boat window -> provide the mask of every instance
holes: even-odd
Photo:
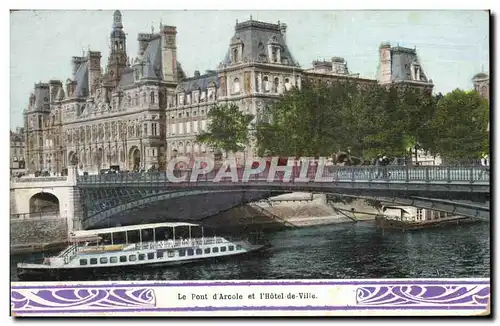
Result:
[[[209,254],[210,252],[210,248],[205,248],[204,251],[205,254]]]
[[[179,256],[185,256],[186,254],[185,250],[179,250]]]
[[[117,263],[118,261],[117,257],[110,257],[110,263]]]
[[[213,253],[218,253],[219,249],[218,247],[214,247],[212,250]]]
[[[226,247],[224,246],[219,248],[221,249],[220,250],[221,252],[225,252],[226,251]]]
[[[236,250],[241,250],[242,248],[242,246],[241,245],[237,245],[236,248]]]
[[[90,258],[90,264],[93,265],[97,264],[97,258]]]
[[[159,259],[163,258],[164,254],[164,252],[162,251],[158,251],[157,254],[157,258],[161,258]]]
[[[120,256],[120,262],[127,262],[127,257],[125,256]]]
[[[129,261],[136,261],[137,260],[137,256],[135,255],[129,255]]]
[[[108,262],[108,258],[106,257],[101,257],[99,260],[100,264],[106,264]]]
[[[151,252],[147,254],[148,261],[149,260],[154,259],[154,252]]]
[[[190,256],[194,255],[194,250],[192,249],[188,249],[187,252],[188,255]]]
[[[196,249],[196,255],[201,255],[203,253],[202,249],[198,249],[200,248]]]
[[[234,245],[233,247],[232,245],[228,247],[229,252],[230,251],[233,251],[234,249]]]
[[[145,254],[139,254],[138,256],[139,260],[145,260]]]
[[[87,265],[87,259],[80,259],[80,265]]]
[[[168,251],[167,253],[168,257],[174,257],[175,256],[175,252],[173,251]]]

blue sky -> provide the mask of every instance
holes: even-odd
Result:
[[[240,22],[250,19],[275,23],[279,21],[287,24],[287,43],[293,55],[304,68],[310,67],[313,60],[341,56],[345,58],[352,73],[360,73],[361,77],[375,78],[378,64],[378,46],[382,42],[417,48],[422,66],[428,77],[434,80],[435,92],[448,92],[456,88],[472,89],[471,77],[483,68],[486,73],[489,69],[489,17],[486,11],[303,11],[240,11],[134,11],[122,10],[124,30],[127,34],[127,51],[129,56],[135,57],[138,50],[137,34],[141,32],[151,32],[151,25],[157,31],[160,23],[178,26],[178,58],[189,77],[197,70],[215,69],[225,55],[237,18]],[[27,107],[29,95],[35,83],[52,79],[66,80],[71,74],[71,56],[82,56],[82,50],[102,51],[102,63],[106,64],[108,53],[108,39],[112,23],[112,11],[51,11],[43,10],[14,12],[10,14],[10,93],[11,129],[22,124],[22,110]]]

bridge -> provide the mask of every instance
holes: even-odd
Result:
[[[485,167],[426,166],[418,167],[397,166],[383,167],[364,166],[358,167],[311,167],[305,171],[296,167],[281,167],[276,171],[268,169],[254,173],[240,169],[217,169],[204,174],[198,170],[191,170],[148,173],[127,173],[81,176],[77,177],[76,185],[82,196],[83,215],[80,226],[85,229],[110,225],[110,220],[121,222],[125,214],[135,211],[143,221],[156,219],[152,212],[165,212],[169,219],[200,219],[214,214],[221,210],[284,193],[300,191],[305,192],[326,193],[374,199],[399,204],[428,208],[473,217],[489,218],[490,185],[489,172]]]

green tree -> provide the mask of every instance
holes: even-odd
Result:
[[[440,155],[447,160],[456,161],[476,159],[480,158],[482,153],[487,152],[489,147],[489,133],[487,130],[489,119],[489,107],[488,102],[484,99],[475,91],[465,91],[457,89],[443,96],[438,102],[436,112],[432,120],[431,125],[432,134],[436,136],[433,141],[433,152]]]
[[[243,113],[239,109],[237,105],[233,103],[227,104],[219,104],[212,107],[207,114],[208,123],[207,126],[207,131],[196,136],[198,142],[206,144],[214,149],[219,149],[225,152],[226,156],[230,152],[236,152],[244,149],[244,148],[249,142],[249,133],[248,128],[250,123],[253,119],[253,115]]]

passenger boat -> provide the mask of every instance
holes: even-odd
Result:
[[[75,231],[69,234],[69,241],[70,245],[56,256],[44,259],[43,263],[18,263],[17,268],[18,277],[23,281],[31,278],[40,279],[50,279],[70,274],[82,274],[89,273],[94,274],[100,271],[116,269],[129,269],[149,266],[178,265],[210,258],[226,257],[245,254],[258,251],[268,247],[268,243],[262,243],[261,239],[238,238],[232,239],[216,236],[205,237],[203,227],[196,224],[186,223],[156,223],[131,226],[123,226],[103,229]],[[180,234],[187,234],[187,238],[183,238]],[[192,234],[199,232],[199,236]]]
[[[382,229],[411,230],[429,228],[452,224],[458,224],[472,221],[468,217],[453,215],[453,214],[408,206],[383,206],[382,210],[385,214],[380,214],[375,217],[376,226]]]

